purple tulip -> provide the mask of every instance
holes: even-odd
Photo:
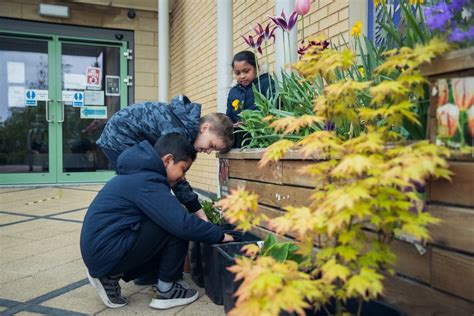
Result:
[[[269,17],[274,23],[284,31],[290,32],[295,25],[296,24],[298,15],[296,11],[292,12],[288,19],[287,19],[285,14],[282,10],[281,16],[280,16]]]
[[[265,28],[259,23],[258,22],[256,27],[254,27],[254,30],[257,36],[258,36],[262,43],[267,41],[272,38],[273,38],[273,43],[275,40],[275,34],[276,26],[274,27],[270,27],[272,23],[268,23]]]
[[[257,50],[261,55],[262,53],[261,45],[262,43],[262,38],[260,37],[257,38],[255,42],[254,37],[255,36],[250,35],[246,37],[242,35],[241,36],[248,45],[250,47]]]

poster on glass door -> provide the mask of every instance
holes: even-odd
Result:
[[[87,77],[86,88],[89,90],[101,90],[101,68],[95,67],[88,67],[87,70]]]

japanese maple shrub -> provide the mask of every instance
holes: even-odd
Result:
[[[427,225],[438,222],[428,213],[423,212],[423,201],[416,192],[416,187],[425,184],[428,178],[442,177],[448,179],[450,174],[445,158],[449,154],[446,149],[424,141],[408,144],[400,142],[401,136],[396,128],[403,119],[419,124],[418,120],[411,110],[414,105],[413,93],[418,92],[426,81],[419,72],[420,65],[447,51],[449,45],[435,38],[425,45],[417,45],[389,51],[384,62],[374,71],[394,80],[374,81],[357,81],[336,75],[354,66],[356,57],[349,50],[337,51],[329,49],[304,56],[297,66],[299,73],[308,78],[319,76],[325,83],[323,93],[314,97],[312,114],[285,118],[272,122],[271,127],[282,135],[282,139],[269,146],[260,164],[264,165],[270,161],[278,161],[290,149],[299,151],[306,157],[316,156],[320,159],[299,171],[314,177],[315,188],[309,201],[301,201],[301,205],[286,206],[284,215],[270,219],[270,225],[278,234],[294,234],[299,255],[307,260],[291,260],[277,261],[273,256],[242,257],[231,269],[243,282],[237,293],[239,301],[229,315],[278,315],[283,310],[303,315],[305,308],[323,309],[332,302],[336,302],[337,314],[344,313],[344,302],[349,299],[368,300],[375,299],[382,293],[384,273],[389,272],[396,258],[389,245],[397,234],[408,234],[418,239],[429,239]],[[245,231],[267,218],[258,211],[258,195],[239,188],[220,202],[226,219]],[[315,131],[298,140],[284,139],[283,136],[315,123],[325,125],[324,129]],[[348,122],[361,132],[355,136],[340,135],[336,131],[338,125]],[[370,104],[361,107],[357,99],[370,96]],[[255,245],[247,250],[256,252]]]

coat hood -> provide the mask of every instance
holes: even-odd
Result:
[[[173,97],[170,104],[170,109],[172,114],[178,123],[178,124],[182,125],[188,139],[194,141],[197,136],[199,132],[201,112],[201,105],[197,103],[190,102],[188,98],[182,95]]]
[[[166,177],[166,171],[161,159],[156,151],[152,145],[147,141],[143,141],[133,146],[126,150],[118,157],[117,164],[117,172],[121,175],[135,173],[142,171],[153,171],[158,173]]]

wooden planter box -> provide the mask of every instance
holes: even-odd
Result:
[[[428,210],[435,216],[442,219],[444,223],[431,228],[432,241],[426,246],[426,252],[422,255],[413,244],[399,240],[393,241],[392,248],[398,256],[396,265],[397,275],[385,279],[384,300],[396,306],[409,315],[472,315],[474,308],[474,204],[472,182],[468,182],[474,173],[474,163],[452,163],[452,169],[455,173],[452,184],[437,182],[431,184],[429,189],[430,199]],[[309,202],[309,196],[315,183],[309,176],[298,174],[297,169],[314,161],[303,160],[297,153],[290,153],[277,163],[272,163],[261,169],[257,165],[264,151],[259,150],[232,151],[225,155],[220,155],[220,179],[222,192],[225,196],[227,189],[242,186],[259,194],[259,211],[271,218],[283,213],[282,207],[289,205],[304,205]],[[263,238],[272,231],[264,221],[260,226],[253,229],[253,233]],[[459,189],[470,185],[471,191]],[[292,239],[291,235],[282,239]],[[457,197],[455,204],[451,202]]]
[[[392,248],[397,255],[396,275],[385,278],[384,300],[396,306],[408,315],[474,315],[474,161],[472,153],[464,155],[454,152],[450,162],[450,168],[453,173],[452,181],[435,181],[428,184],[428,211],[434,216],[441,219],[442,223],[430,228],[432,239],[427,245],[423,254],[411,243],[400,240],[393,241]],[[314,163],[317,159],[311,161],[305,160],[296,153],[290,153],[277,163],[272,163],[263,168],[256,167],[264,150],[233,151],[220,157],[220,173],[221,193],[226,194],[227,189],[243,186],[259,195],[259,210],[271,218],[281,214],[285,205],[304,205],[308,203],[312,188],[316,185],[310,177],[297,173],[299,168],[309,163]],[[474,76],[474,47],[453,52],[435,61],[422,70],[434,87],[438,79],[470,77]],[[432,142],[436,142],[437,128],[437,120],[436,115],[438,96],[434,94],[430,101],[428,136]],[[267,223],[263,222],[260,226],[255,228],[253,232],[263,238],[271,231]]]

